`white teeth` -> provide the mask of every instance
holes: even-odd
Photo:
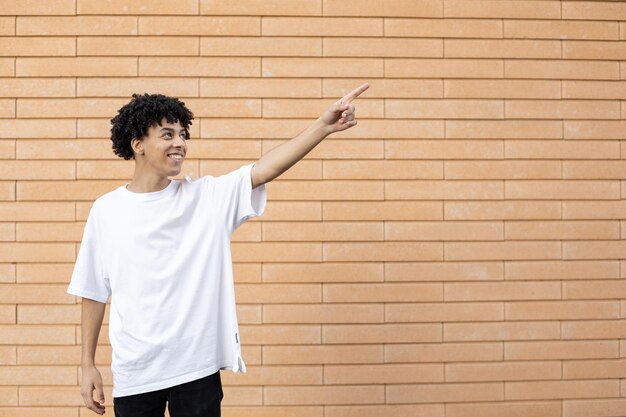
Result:
[[[171,158],[174,159],[182,159],[182,155],[172,154],[168,156]]]

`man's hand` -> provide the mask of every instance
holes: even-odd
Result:
[[[321,118],[325,125],[329,134],[345,130],[357,124],[354,114],[355,110],[355,106],[350,104],[356,97],[369,88],[369,83],[365,83],[343,97],[328,108]]]
[[[81,394],[87,408],[101,415],[105,413],[103,383],[102,378],[100,373],[95,366],[83,367],[82,375]],[[93,395],[94,387],[96,391],[97,400],[94,400]]]

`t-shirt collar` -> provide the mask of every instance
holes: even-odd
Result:
[[[158,191],[150,192],[146,192],[140,193],[131,191],[126,188],[128,183],[125,184],[120,187],[122,194],[134,200],[139,201],[151,201],[161,199],[172,195],[175,191],[179,182],[173,179],[171,179],[169,184],[163,189]]]

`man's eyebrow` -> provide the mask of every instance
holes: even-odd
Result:
[[[161,129],[160,132],[164,131],[164,130],[168,131],[175,132],[175,130],[171,128],[165,127]],[[181,132],[185,132],[186,134],[187,130],[184,128],[179,131]]]

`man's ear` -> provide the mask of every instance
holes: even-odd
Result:
[[[142,141],[136,138],[133,138],[131,141],[131,147],[135,152],[137,154],[143,154],[144,150],[143,149],[143,145]]]

